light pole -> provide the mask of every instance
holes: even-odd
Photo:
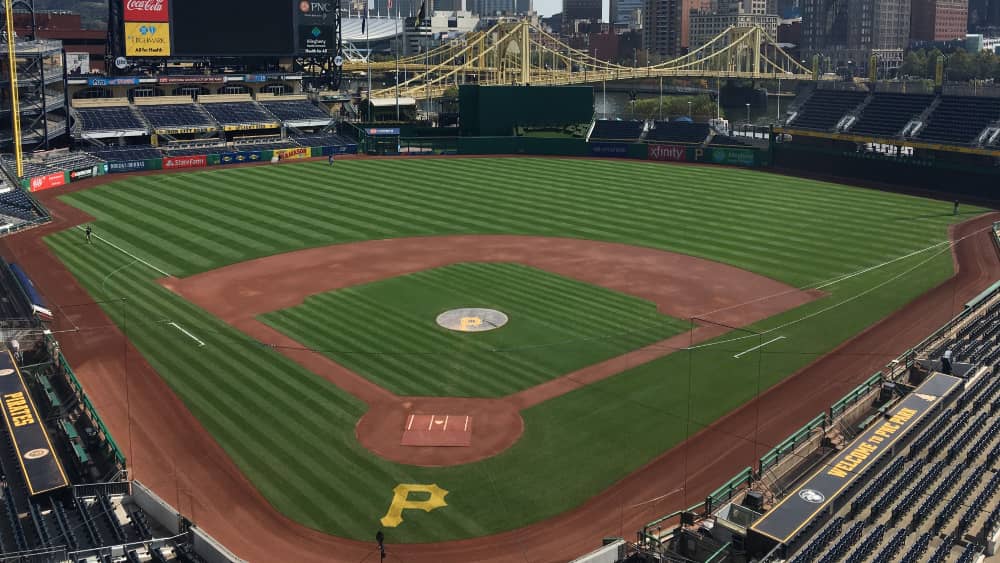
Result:
[[[750,103],[747,103],[745,104],[747,113],[746,123],[749,124],[750,122]]]
[[[780,98],[781,94],[780,85],[780,77],[778,78],[777,97],[777,108],[776,123],[780,125]]]
[[[693,119],[692,110],[692,101],[689,100],[687,103],[688,105],[688,117]]]

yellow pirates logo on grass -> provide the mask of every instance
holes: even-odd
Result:
[[[384,527],[396,527],[403,522],[402,513],[404,509],[419,509],[428,512],[448,505],[443,498],[450,492],[433,484],[428,485],[420,484],[399,484],[393,490],[393,498],[385,516],[379,520]],[[421,492],[429,494],[429,498],[422,500],[409,500],[410,492]]]
[[[496,310],[481,308],[461,308],[443,312],[435,319],[438,325],[447,329],[460,332],[483,332],[493,330],[504,326],[508,321],[508,315]]]

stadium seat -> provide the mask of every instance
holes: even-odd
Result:
[[[796,117],[787,127],[794,129],[803,129],[827,131],[832,131],[838,123],[845,115],[859,106],[867,96],[867,92],[853,91],[841,91],[816,89],[805,101],[800,108]]]
[[[638,121],[597,120],[591,133],[590,139],[598,141],[636,141],[640,139],[644,128],[644,122]]]
[[[871,101],[863,110],[857,122],[850,128],[849,133],[856,134],[889,137],[899,134],[908,122],[918,117],[935,100],[933,95],[919,95],[888,93],[876,93]]]
[[[328,112],[320,108],[307,100],[295,100],[289,101],[270,100],[259,102],[264,108],[282,122],[289,121],[320,120],[330,120],[332,119]]]
[[[84,133],[112,131],[146,130],[146,126],[141,122],[129,106],[116,107],[83,108],[75,110]]]
[[[136,106],[141,113],[154,129],[184,128],[215,129],[217,124],[195,104],[174,104],[172,105],[148,105]]]
[[[224,126],[270,126],[275,124],[276,120],[268,113],[254,102],[224,102],[222,103],[209,103],[203,104],[203,108],[220,124]]]
[[[922,140],[965,145],[973,143],[977,137],[990,123],[1000,120],[1000,98],[952,96],[942,96],[940,103],[929,116],[926,126],[918,132],[917,137]]]

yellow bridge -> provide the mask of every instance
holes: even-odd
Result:
[[[669,77],[817,80],[816,68],[809,69],[791,57],[761,27],[731,27],[706,44],[687,54],[658,64],[642,67],[623,66],[598,59],[583,51],[571,47],[547,32],[525,21],[500,23],[484,31],[474,32],[443,44],[428,52],[395,60],[375,62],[347,61],[342,69],[346,72],[362,72],[370,69],[374,72],[405,72],[409,77],[398,85],[398,95],[402,97],[439,97],[450,87],[462,84],[499,85],[525,84],[536,85],[562,85],[592,83],[606,81]],[[396,96],[396,86],[372,91],[372,99]]]

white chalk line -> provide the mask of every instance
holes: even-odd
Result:
[[[690,350],[720,345],[756,337],[783,329],[847,304],[868,294],[910,273],[924,265],[959,242],[980,232],[980,230],[950,244],[939,252],[934,254],[910,268],[888,279],[844,300],[799,318],[755,334],[714,342],[689,347],[684,349]]]
[[[753,347],[737,354],[732,357],[735,358],[739,358],[745,354],[764,347],[769,344],[787,338],[784,336],[780,336],[773,339]]]
[[[193,340],[199,343],[199,347],[204,347],[205,343],[196,337],[191,333],[179,325],[175,322],[170,322],[166,324],[176,327],[175,328],[183,333]]]
[[[629,508],[635,508],[661,500],[684,490],[685,488],[681,487],[672,490],[667,493],[651,499],[644,501],[638,503],[630,506]]]
[[[171,277],[171,274],[157,267],[137,256],[131,253],[117,245],[100,236],[101,235],[92,234],[91,236],[99,240],[121,252],[161,274],[167,277]],[[77,226],[78,230],[85,231],[84,226]]]

